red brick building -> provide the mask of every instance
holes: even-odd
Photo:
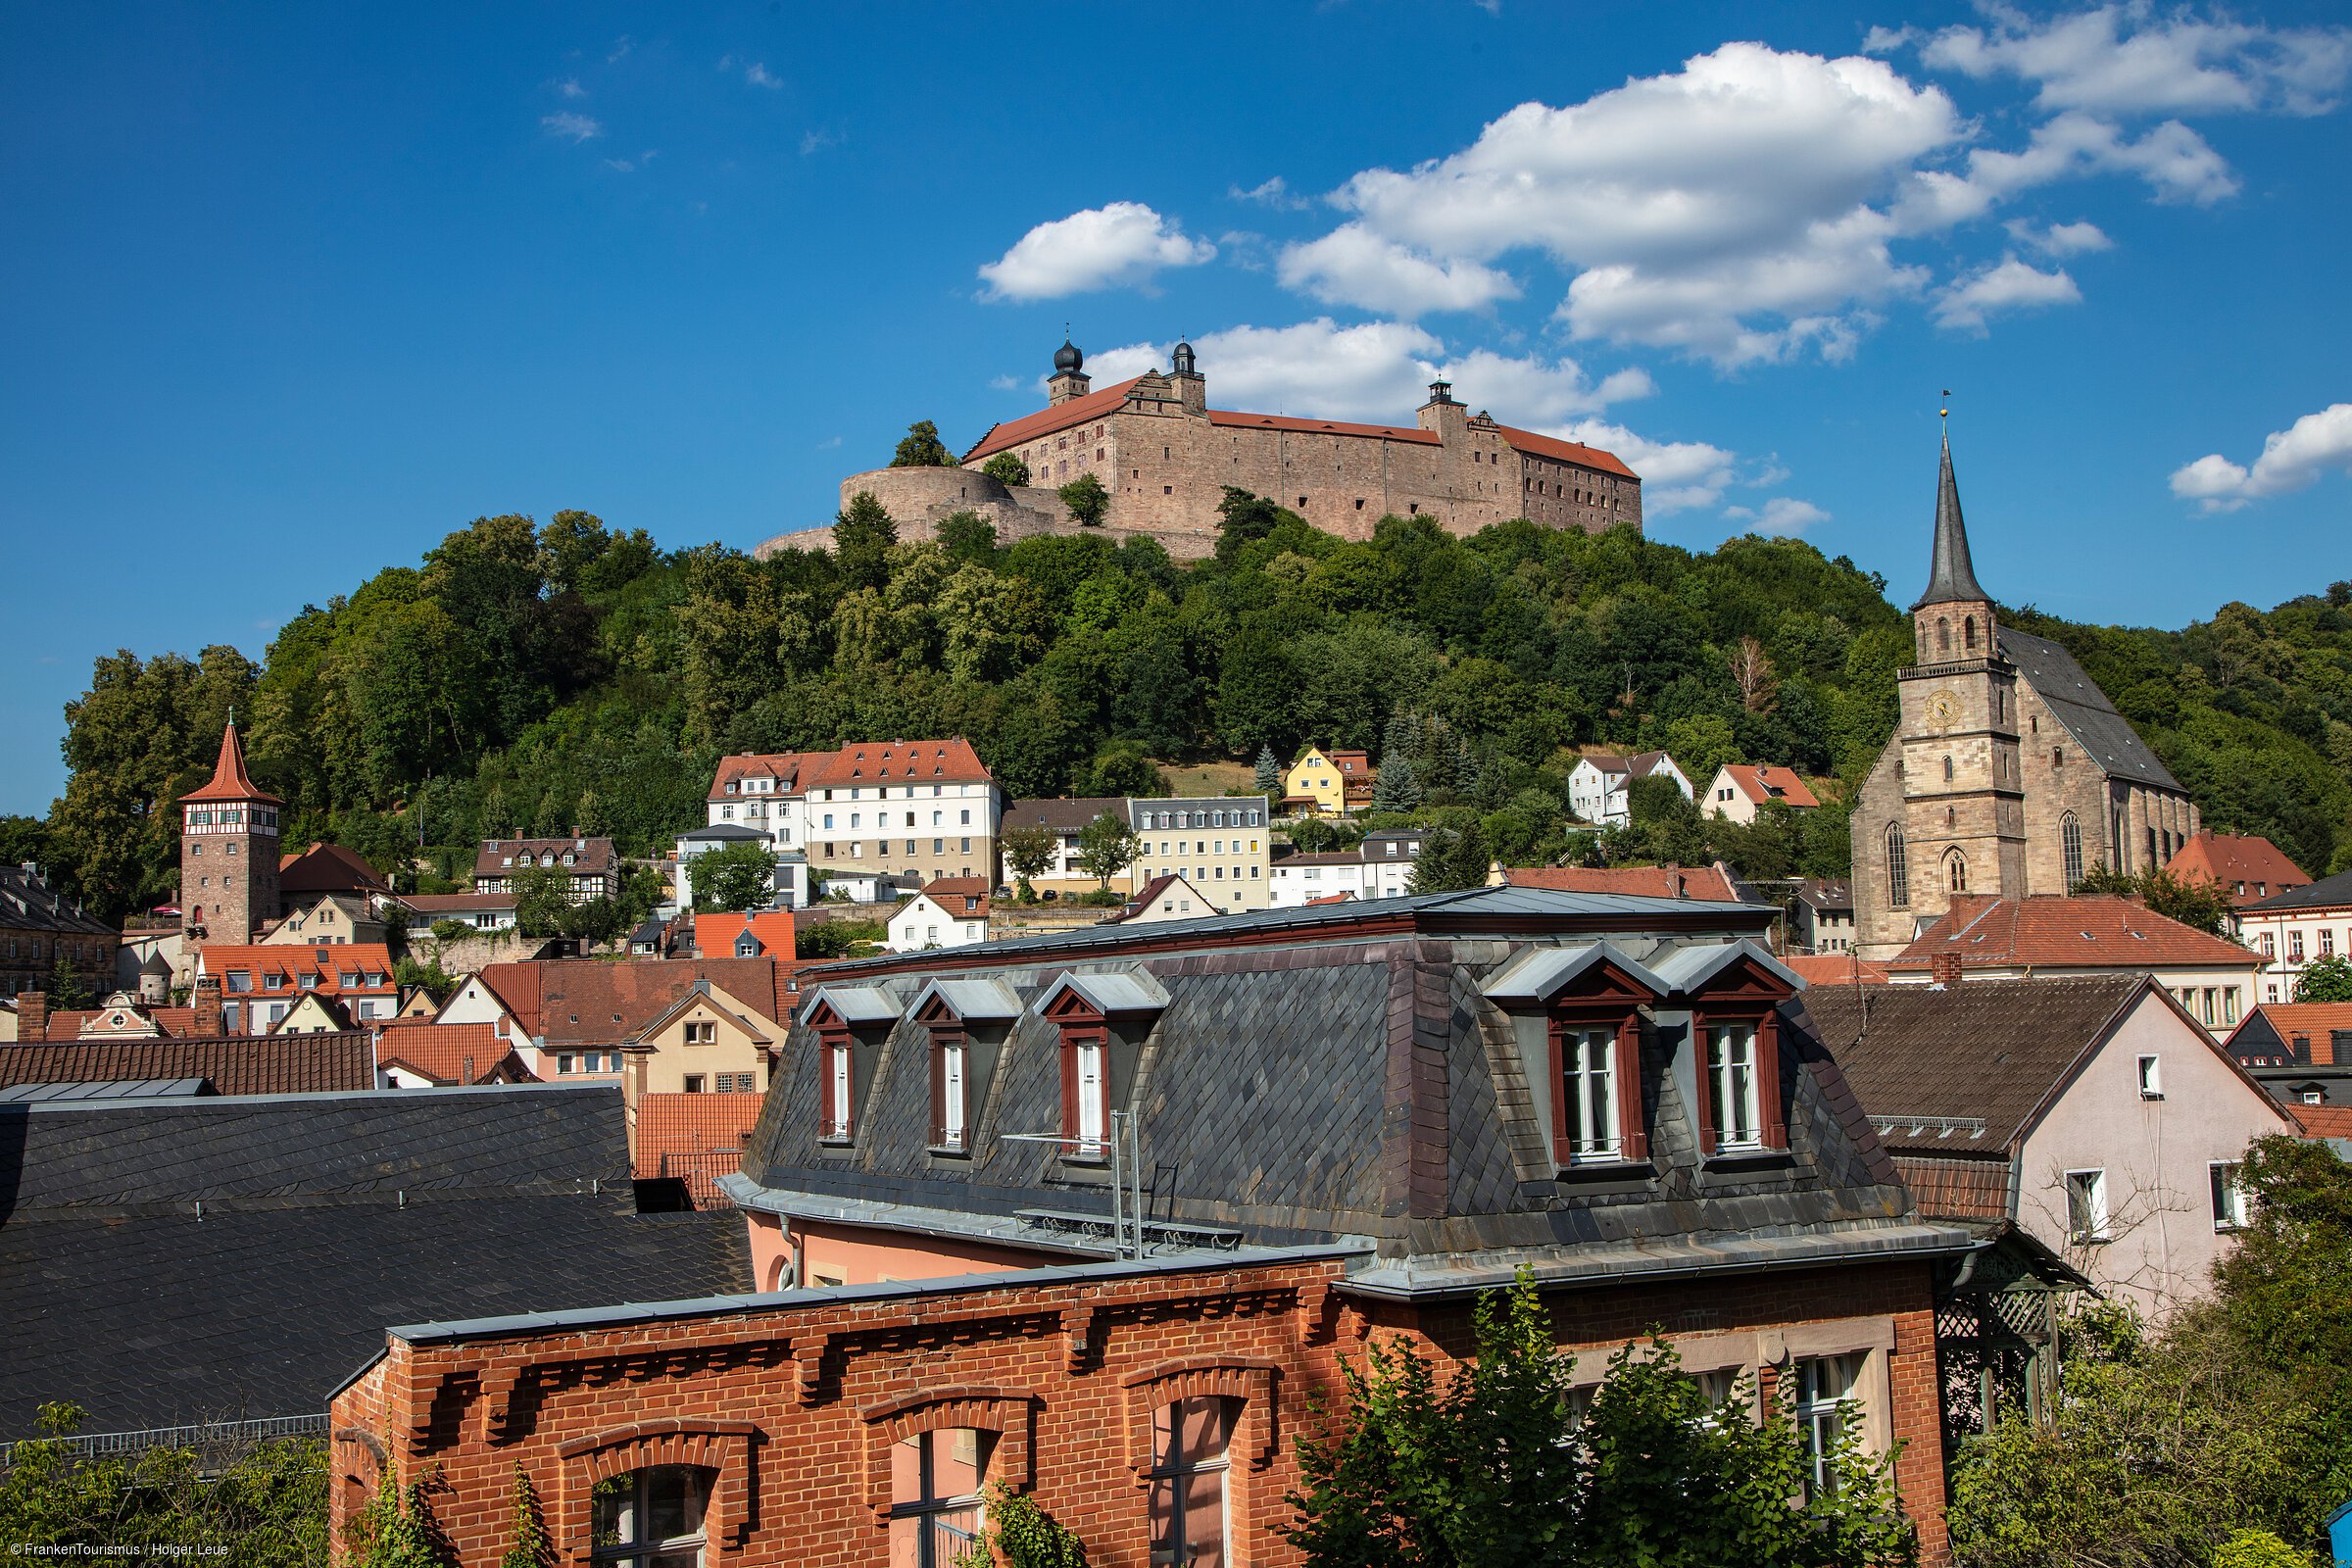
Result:
[[[1289,1564],[1284,1494],[1299,1484],[1293,1442],[1341,1392],[1338,1363],[1391,1333],[1458,1355],[1477,1295],[1532,1268],[1580,1381],[1597,1381],[1615,1348],[1662,1325],[1693,1373],[1741,1374],[1784,1409],[1799,1387],[1858,1409],[1870,1445],[1902,1446],[1895,1478],[1933,1562],[1944,1558],[1935,1276],[1980,1243],[1922,1221],[1837,1066],[1784,1006],[1799,984],[1761,950],[1770,908],[1506,888],[1066,934],[827,966],[803,977],[801,1007],[738,1174],[720,1183],[749,1222],[757,1295],[392,1328],[383,1354],[333,1395],[337,1526],[371,1493],[382,1460],[436,1469],[435,1515],[468,1562],[506,1549],[515,1465],[533,1479],[563,1560],[590,1564],[599,1535],[706,1565],[948,1561],[989,1480],[1031,1492],[1107,1568],[1161,1562]]]

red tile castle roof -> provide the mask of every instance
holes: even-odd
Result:
[[[995,425],[959,460],[966,465],[1026,442],[1115,412],[1124,401],[1127,393],[1142,376],[1137,376],[1099,391],[1053,406],[1009,422]]]
[[[2039,897],[2007,900],[1987,895],[1957,895],[1950,909],[1886,964],[1892,972],[1928,970],[1938,956],[1957,955],[1964,967],[2019,965],[2139,969],[2162,964],[2252,968],[2261,961],[2248,950],[2155,913],[2134,900],[2113,896]]]
[[[232,715],[224,729],[215,773],[205,785],[179,798],[182,802],[218,800],[281,805],[280,799],[261,789],[250,776]]]

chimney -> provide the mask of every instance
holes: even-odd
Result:
[[[474,1062],[474,1057],[469,1054],[463,1056],[461,1085],[471,1086],[475,1081]]]
[[[1957,986],[1963,979],[1961,956],[1957,953],[1947,952],[1932,955],[1930,975],[1932,982],[1939,986]]]
[[[193,995],[193,1034],[199,1038],[220,1037],[222,1033],[222,996],[219,976],[207,974],[196,977]]]
[[[18,997],[19,1031],[18,1038],[21,1042],[29,1043],[46,1041],[49,1011],[46,991],[33,990],[20,993]]]

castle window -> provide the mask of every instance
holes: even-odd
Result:
[[[1357,498],[1354,503],[1354,510],[1360,512],[1364,510],[1365,503],[1362,498]]]
[[[1956,827],[1956,808],[1946,807],[1946,825],[1947,829]]]
[[[1948,891],[1956,894],[1968,892],[1966,856],[1954,849],[1944,857]]]
[[[1952,781],[1955,776],[1954,762],[1952,757],[1947,754],[1942,758],[1942,767],[1943,777],[1946,782]]]
[[[1900,824],[1890,824],[1886,831],[1886,840],[1887,863],[1889,906],[1898,908],[1907,907],[1909,903],[1907,879],[1907,852],[1903,830]]]
[[[2063,748],[2054,748],[2052,754],[2052,767],[2057,768],[2063,768],[2065,760],[2065,754]]]
[[[2072,811],[2062,817],[2061,829],[2063,869],[2066,888],[2071,892],[2082,879],[2083,873],[2082,833],[2079,821]]]

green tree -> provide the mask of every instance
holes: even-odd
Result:
[[[833,529],[834,556],[843,579],[856,586],[880,588],[887,579],[889,551],[899,542],[897,523],[871,491],[857,492],[838,514]]]
[[[1151,798],[1166,797],[1170,787],[1167,775],[1152,760],[1140,744],[1130,741],[1112,742],[1092,760],[1077,792],[1083,795]]]
[[[1007,486],[1027,487],[1031,482],[1031,473],[1027,465],[1016,455],[1010,452],[999,452],[984,462],[981,466],[982,472]]]
[[[933,536],[952,562],[994,568],[998,554],[998,536],[994,524],[977,513],[960,509],[942,518],[935,528]]]
[[[698,910],[745,911],[766,907],[773,898],[774,853],[764,840],[745,840],[695,856],[691,863],[690,883]]]
[[[1096,875],[1102,890],[1107,891],[1111,879],[1132,864],[1142,855],[1142,842],[1122,816],[1105,810],[1081,830],[1078,842],[1078,863],[1089,874]]]
[[[2098,863],[2069,890],[2070,894],[2118,896],[2139,900],[2153,912],[2215,936],[2226,936],[2229,917],[2232,908],[2228,891],[2221,883],[2209,879],[2181,877],[2157,867],[2127,875]]]
[[[571,879],[567,870],[555,866],[516,867],[513,878],[517,929],[525,938],[542,939],[564,935],[572,910],[570,896]]]
[[[1436,828],[1427,836],[1421,856],[1415,860],[1408,890],[1415,895],[1471,889],[1485,886],[1493,865],[1483,825],[1475,817],[1461,824]]]
[[[1298,1516],[1285,1535],[1316,1568],[1559,1568],[1592,1563],[1639,1563],[1657,1568],[1712,1568],[1721,1564],[1835,1568],[1917,1563],[1916,1531],[1896,1513],[1889,1458],[1867,1457],[1851,1419],[1827,1457],[1836,1484],[1807,1493],[1808,1463],[1793,1422],[1778,1413],[1756,1422],[1746,1409],[1753,1387],[1738,1386],[1730,1412],[1710,1401],[1662,1339],[1618,1350],[1580,1423],[1570,1384],[1575,1361],[1556,1350],[1550,1314],[1526,1272],[1512,1289],[1487,1293],[1474,1306],[1471,1354],[1449,1378],[1402,1337],[1370,1343],[1362,1365],[1341,1362],[1349,1400],[1336,1430],[1300,1440],[1302,1491],[1290,1495]]]
[[[583,943],[590,949],[611,943],[630,928],[621,904],[614,899],[601,895],[568,906],[562,922],[564,935]]]
[[[1052,867],[1058,853],[1058,837],[1045,827],[1021,826],[1004,829],[1001,842],[1005,859],[1014,876],[1016,901],[1025,904],[1036,901],[1032,880]]]
[[[825,959],[862,956],[887,937],[887,925],[879,920],[821,920],[796,922],[796,948],[798,956],[805,959]]]
[[[956,457],[944,444],[934,421],[925,419],[909,425],[907,434],[899,442],[889,467],[932,466],[951,467],[957,466]]]
[[[1376,774],[1371,808],[1377,811],[1409,812],[1418,808],[1422,800],[1422,792],[1408,757],[1401,751],[1394,749],[1384,754]]]
[[[2298,974],[2292,999],[2298,1003],[2352,1003],[2352,958],[2339,956],[2314,959]]]
[[[1085,527],[1101,526],[1112,498],[1111,493],[1091,470],[1058,488],[1057,495],[1073,519]]]
[[[80,1008],[88,1004],[91,999],[79,973],[62,953],[55,961],[49,984],[49,1004],[53,1009],[66,1010]]]
[[[1254,765],[1252,788],[1278,802],[1283,795],[1283,768],[1270,745],[1260,746]]]

